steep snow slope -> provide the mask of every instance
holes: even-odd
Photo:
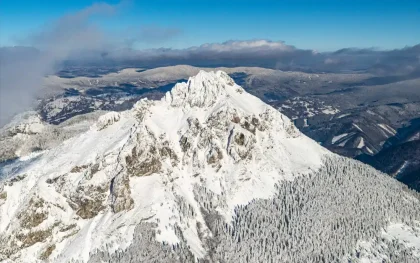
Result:
[[[23,166],[20,161],[10,164],[11,178],[3,181],[0,190],[0,259],[6,262],[32,262],[49,260],[53,262],[188,262],[205,259],[211,262],[299,262],[343,258],[357,261],[352,254],[358,242],[378,235],[391,221],[410,225],[419,218],[418,198],[398,183],[359,163],[335,156],[299,132],[288,118],[243,90],[224,72],[200,72],[185,83],[179,83],[160,101],[140,100],[132,110],[119,113],[110,112],[100,117],[88,131],[67,140],[58,146],[31,158]],[[329,236],[335,243],[322,249],[317,243]]]

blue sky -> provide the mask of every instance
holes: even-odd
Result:
[[[113,16],[94,17],[91,22],[102,29],[110,38],[118,37],[123,31],[125,36],[136,33],[142,28],[154,29],[152,28],[169,29],[164,32],[172,32],[167,38],[163,37],[156,41],[146,41],[134,44],[138,48],[184,48],[203,44],[233,40],[263,39],[282,40],[299,48],[327,51],[348,47],[373,47],[383,49],[391,49],[420,44],[420,0],[404,0],[395,1],[385,0],[380,1],[374,0],[338,0],[326,1],[320,0],[268,1],[264,0],[254,1],[185,0],[181,1],[162,0],[134,1],[125,1]],[[1,0],[0,5],[0,46],[18,45],[19,40],[52,24],[62,16],[77,12],[99,1],[65,0]],[[117,4],[121,1],[103,1],[110,4]]]

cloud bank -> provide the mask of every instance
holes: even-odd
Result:
[[[253,65],[275,67],[278,62],[289,64],[304,57],[312,56],[314,51],[308,50],[301,50],[296,48],[281,41],[257,40],[250,40],[246,41],[229,41],[222,43],[208,43],[200,46],[183,49],[171,49],[163,48],[142,50],[126,49],[115,50],[108,52],[105,61],[120,63],[125,63],[136,64],[146,66],[173,65],[178,64],[187,64],[204,66],[221,65]]]
[[[30,107],[43,88],[43,76],[59,71],[65,66],[136,67],[152,67],[185,64],[210,67],[217,66],[255,66],[285,70],[312,72],[369,72],[380,75],[407,75],[420,78],[420,45],[387,51],[371,49],[346,48],[333,52],[319,52],[307,49],[300,49],[284,42],[261,39],[251,40],[233,40],[220,43],[208,43],[198,46],[182,49],[160,48],[139,50],[134,48],[137,44],[161,46],[174,38],[180,38],[184,35],[181,29],[156,26],[134,26],[115,35],[105,31],[91,21],[98,16],[110,18],[121,10],[126,3],[113,5],[98,3],[77,12],[69,14],[46,26],[40,31],[20,40],[23,47],[0,47],[0,127],[6,123],[13,115]]]
[[[383,51],[372,49],[345,48],[334,52],[318,52],[314,50],[299,49],[282,41],[258,40],[248,40],[246,41],[229,41],[222,43],[208,43],[200,46],[183,49],[164,49],[166,48],[144,50],[120,49],[109,51],[98,62],[110,65],[115,64],[146,67],[151,67],[182,64],[187,64],[197,66],[256,66],[272,68],[283,70],[295,70],[309,72],[340,72],[361,71],[384,75],[391,74],[409,74],[420,70],[420,45],[400,49]]]
[[[89,23],[89,19],[95,16],[110,15],[114,13],[118,9],[118,5],[112,5],[101,3],[85,8],[76,13],[69,14],[52,23],[52,26],[46,26],[40,31],[20,40],[21,44],[31,48],[19,47],[14,47],[10,48],[6,47],[0,48],[0,127],[3,125],[15,114],[26,109],[32,105],[38,93],[42,90],[43,78],[46,74],[50,74],[60,69],[64,61],[76,57],[81,57],[80,53],[113,48],[105,35],[100,29]]]

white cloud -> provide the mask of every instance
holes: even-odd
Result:
[[[267,50],[284,52],[296,50],[294,46],[287,45],[282,41],[271,41],[261,39],[263,40],[257,40],[235,41],[229,41],[222,43],[214,43],[204,44],[198,47],[194,47],[190,49],[205,51],[226,52],[244,51],[251,50]]]
[[[22,40],[22,44],[38,48],[36,52],[29,49],[0,48],[0,127],[6,123],[13,115],[26,109],[32,105],[35,98],[42,89],[43,84],[42,80],[45,75],[52,73],[56,70],[58,65],[76,53],[91,50],[97,50],[103,48],[109,48],[108,41],[102,31],[90,24],[89,20],[92,16],[101,15],[112,15],[117,9],[119,5],[111,5],[103,3],[98,3],[72,14],[67,15],[50,24],[45,26],[42,31],[33,34]],[[42,53],[37,52],[41,50]]]

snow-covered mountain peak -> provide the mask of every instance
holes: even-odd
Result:
[[[231,93],[234,92],[242,93],[243,89],[234,83],[234,82],[226,73],[221,71],[213,72],[208,72],[201,70],[196,76],[192,77],[186,82],[176,84],[174,88],[166,94],[165,98],[172,106],[177,107],[185,106],[194,107],[208,107],[214,105],[219,100],[223,99]]]
[[[399,221],[403,215],[417,211],[418,201],[380,174],[353,161],[338,158],[299,132],[288,118],[242,89],[224,72],[202,72],[185,83],[177,84],[161,101],[141,100],[130,110],[118,113],[110,112],[103,115],[88,129],[35,156],[30,156],[9,165],[10,177],[0,183],[0,261],[11,262],[144,262],[197,262],[200,258],[211,262],[288,262],[297,256],[287,254],[316,250],[314,255],[324,255],[325,250],[318,251],[318,243],[324,240],[325,232],[336,240],[346,237],[354,238],[344,244],[353,244],[365,234],[347,235],[357,226],[376,221],[367,226],[372,233],[384,226],[386,222],[377,222],[370,204],[378,205],[405,195],[412,199],[401,205],[384,205],[380,207],[395,208],[389,215],[383,212],[377,213],[379,219],[390,218]],[[356,212],[355,224],[345,224],[347,212],[340,206],[343,202]],[[367,204],[360,206],[352,200],[366,200],[362,194],[373,190],[372,196],[383,196],[383,200],[373,200],[368,193]],[[282,236],[290,236],[289,241],[300,248],[301,252],[294,251],[282,240]],[[340,247],[327,255],[342,256],[345,250]],[[298,257],[297,262],[320,262],[319,257],[308,261]],[[366,176],[369,183],[360,184]],[[336,211],[328,211],[331,205]],[[303,220],[301,225],[295,218]],[[326,220],[325,226],[318,226]]]
[[[209,234],[194,193],[206,189],[226,200],[217,207],[228,223],[233,215],[235,206],[246,204],[256,198],[268,198],[274,194],[276,182],[315,171],[319,168],[327,151],[298,131],[289,119],[257,98],[247,93],[224,72],[201,72],[184,83],[179,83],[160,101],[142,100],[136,103],[132,110],[118,113],[110,112],[100,117],[90,129],[31,159],[10,166],[8,180],[4,182],[0,192],[8,197],[0,201],[0,229],[4,238],[9,242],[5,250],[0,249],[0,255],[13,256],[18,262],[23,255],[38,258],[44,258],[43,250],[52,254],[47,256],[59,262],[69,258],[88,258],[89,253],[110,243],[113,249],[122,249],[130,244],[135,226],[144,221],[155,224],[156,240],[173,244],[181,242],[178,227],[188,229],[184,238],[191,247],[194,255],[201,258],[206,253],[201,238]],[[192,214],[185,218],[183,214],[185,204]],[[42,236],[35,240],[31,236],[34,231]],[[197,223],[203,226],[199,231],[196,227]]]

